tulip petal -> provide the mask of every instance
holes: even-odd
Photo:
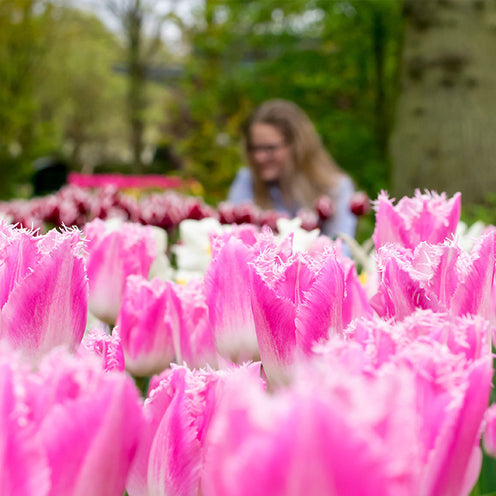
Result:
[[[84,496],[90,494],[97,496],[120,496],[124,488],[126,477],[137,446],[141,417],[136,390],[126,376],[115,375],[100,383],[98,391],[63,404],[55,405],[42,423],[40,434],[46,447],[52,474],[51,496]]]
[[[172,334],[165,320],[167,304],[167,284],[159,279],[148,281],[141,276],[132,275],[127,278],[126,287],[121,308],[116,323],[119,329],[125,356],[126,368],[133,374],[141,377],[159,373],[168,367],[174,356]]]
[[[74,233],[61,236],[57,245],[45,256],[41,258],[31,273],[19,284],[14,287],[0,314],[0,326],[2,335],[6,336],[15,348],[23,348],[30,356],[37,356],[60,344],[65,344],[74,349],[80,342],[84,333],[87,315],[87,282],[82,258],[74,254],[75,243],[79,243],[79,236]]]
[[[258,358],[258,347],[249,289],[250,271],[248,264],[253,258],[252,252],[239,240],[232,237],[219,251],[211,264],[205,276],[205,293],[211,327],[217,351],[220,355],[237,363]]]
[[[302,349],[307,355],[316,343],[324,341],[329,338],[330,333],[340,333],[343,328],[343,303],[345,291],[344,273],[334,254],[331,254],[322,267],[314,283],[305,293],[304,301],[296,309],[296,338],[297,346]]]
[[[450,422],[446,422],[437,440],[434,448],[426,465],[426,474],[422,494],[428,496],[444,495],[449,496],[463,496],[466,492],[466,485],[471,482],[475,484],[480,466],[471,458],[480,456],[478,449],[481,423],[488,403],[493,372],[490,356],[477,361],[470,371],[468,376],[466,390],[457,411]],[[469,471],[475,471],[475,475]]]
[[[292,363],[294,359],[296,340],[296,332],[295,323],[296,311],[294,303],[287,299],[280,296],[264,282],[255,269],[252,273],[252,307],[260,355],[267,376],[276,379],[286,367]]]
[[[14,394],[14,384],[12,371],[8,365],[0,362],[0,495],[5,496],[48,496],[50,487],[50,474],[43,449],[37,439],[32,436],[28,429],[22,427],[19,415],[16,411],[16,400]]]
[[[157,429],[151,448],[151,454],[148,467],[148,486],[151,494],[173,494],[179,496],[196,496],[198,492],[201,463],[201,447],[189,410],[185,393],[185,379],[184,374],[175,374],[170,386],[174,391],[174,396]]]

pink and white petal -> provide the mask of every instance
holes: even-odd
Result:
[[[316,279],[310,288],[305,292],[303,301],[297,306],[295,323],[297,348],[307,355],[315,344],[326,341],[332,334],[341,333],[343,329],[343,302],[345,293],[344,272],[335,255],[331,253],[320,270]]]
[[[13,374],[10,366],[5,363],[0,363],[0,495],[5,496],[48,496],[50,488],[50,473],[43,447],[38,438],[32,434],[26,425],[26,419],[21,419],[14,391],[15,386]]]
[[[263,281],[261,276],[254,270],[251,277],[252,291],[252,307],[261,360],[267,377],[276,381],[283,378],[287,367],[293,363],[296,350],[296,329],[295,325],[296,309],[294,303],[287,299],[279,296]]]
[[[114,328],[111,336],[104,326],[93,329],[83,337],[81,345],[78,349],[78,354],[82,356],[86,354],[97,356],[101,359],[103,368],[107,372],[113,371],[124,372],[125,368],[125,359],[118,327]]]
[[[490,457],[496,458],[496,404],[492,404],[487,410],[484,417],[485,423],[483,438],[483,444],[484,450]]]
[[[33,357],[39,356],[54,347],[63,344],[75,349],[82,339],[85,329],[87,314],[88,287],[83,259],[73,253],[74,241],[73,236],[67,236],[47,255],[41,258],[31,274],[24,278],[23,282],[13,289],[0,315],[1,334],[7,338],[15,348],[20,348]]]
[[[7,229],[5,234],[1,238],[2,245],[0,251],[0,310],[5,305],[11,293],[18,284],[22,284],[23,279],[28,276],[36,265],[40,257],[37,244],[37,240],[33,234],[23,230],[14,231],[13,229]]]
[[[377,251],[386,244],[391,242],[400,244],[403,246],[409,246],[407,233],[404,226],[404,222],[401,216],[393,206],[393,201],[389,199],[387,193],[382,192],[374,203],[374,208],[376,212],[376,223],[373,235],[373,240]]]
[[[120,330],[125,357],[126,367],[132,374],[139,376],[149,376],[155,373],[159,373],[168,367],[174,356],[173,342],[171,333],[165,321],[167,290],[166,283],[157,278],[149,282],[141,276],[132,275],[127,278],[126,287],[121,308],[116,323]]]
[[[257,359],[259,354],[249,288],[250,282],[250,269],[249,263],[253,258],[252,252],[239,239],[231,238],[225,243],[211,263],[205,277],[205,293],[210,325],[217,351],[223,357],[239,363],[252,359]]]
[[[479,445],[481,424],[487,407],[492,381],[493,372],[491,358],[487,357],[476,362],[469,372],[465,391],[457,411],[453,412],[451,421],[445,422],[435,444],[425,468],[425,475],[421,487],[422,495],[435,496],[442,494],[448,496],[464,496],[468,482],[476,483],[478,473],[471,473],[480,469],[480,465],[474,462],[473,456],[479,457],[477,450]]]
[[[54,406],[43,422],[40,431],[47,453],[51,470],[51,496],[83,496],[90,494],[97,496],[121,496],[131,463],[136,451],[142,418],[136,389],[128,377],[116,373],[100,383],[97,391],[78,398],[74,401]]]
[[[494,287],[496,255],[496,230],[492,230],[488,234],[483,235],[478,246],[474,249],[472,257],[472,263],[461,277],[461,281],[453,297],[451,311],[457,315],[474,314],[478,314],[495,324],[496,320],[496,309],[494,301]]]
[[[159,495],[195,496],[198,494],[202,461],[201,447],[185,393],[185,374],[174,374],[170,386],[174,391],[173,399],[165,412],[157,429],[151,447],[148,468],[148,486],[150,494]]]

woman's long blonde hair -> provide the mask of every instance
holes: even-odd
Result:
[[[312,208],[320,195],[328,195],[332,196],[336,185],[343,173],[326,150],[312,123],[302,109],[292,102],[280,99],[274,99],[265,102],[256,109],[246,123],[244,130],[245,148],[249,165],[252,172],[255,204],[263,208],[273,208],[268,185],[262,179],[249,155],[251,129],[254,124],[259,123],[271,125],[277,129],[283,136],[287,145],[291,147],[291,162],[281,172],[279,183],[283,200],[287,207],[291,210],[294,206]]]

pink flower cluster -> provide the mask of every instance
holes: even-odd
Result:
[[[109,186],[113,186],[119,189],[143,189],[150,188],[173,189],[181,188],[185,185],[185,181],[177,176],[166,176],[149,174],[145,175],[102,174],[94,175],[71,172],[68,177],[68,183],[82,188],[101,188]]]
[[[27,228],[44,230],[48,226],[68,227],[75,226],[81,228],[88,222],[96,218],[105,219],[116,217],[132,222],[156,226],[169,230],[174,229],[185,219],[199,220],[210,216],[225,224],[239,224],[248,223],[260,226],[266,225],[276,230],[276,220],[287,215],[271,210],[262,210],[251,204],[237,205],[223,203],[216,209],[206,205],[201,198],[185,196],[173,191],[143,195],[138,198],[120,191],[123,186],[145,187],[150,178],[137,181],[126,179],[104,181],[96,180],[96,189],[87,189],[88,185],[95,185],[95,180],[90,178],[78,180],[54,194],[30,200],[16,200],[0,203],[0,216],[6,216],[14,223]],[[320,221],[328,219],[333,214],[333,208],[329,198],[323,197],[316,204],[315,211],[303,210],[298,214],[302,220],[302,228],[309,230],[317,228]],[[362,192],[353,198],[350,208],[357,216],[368,212],[368,198]]]
[[[0,229],[0,495],[121,495],[125,487],[130,496],[372,495],[431,496],[467,496],[479,478],[482,457],[481,434],[484,430],[484,451],[496,455],[496,412],[489,402],[493,373],[491,348],[495,322],[495,269],[496,229],[488,228],[470,254],[461,250],[453,233],[459,218],[459,197],[421,193],[395,204],[383,193],[376,202],[377,286],[373,298],[368,298],[351,260],[343,256],[339,245],[320,237],[304,252],[294,250],[292,237],[281,240],[269,230],[244,225],[212,237],[212,260],[205,276],[183,286],[169,280],[147,279],[156,244],[148,226],[123,224],[119,230],[104,230],[99,220],[86,225],[83,239],[77,231],[51,232],[42,236],[3,224]],[[88,308],[115,326],[111,335],[103,324],[83,336]],[[143,403],[128,373],[138,377],[152,377]]]
[[[183,219],[201,219],[205,217],[216,216],[215,210],[204,203],[200,198],[186,197],[175,192],[155,193],[138,198],[121,192],[114,186],[92,190],[74,186],[66,186],[54,194],[30,200],[14,200],[0,204],[0,213],[10,218],[11,222],[30,228],[37,228],[44,229],[46,224],[50,226],[75,226],[81,228],[89,221],[98,218],[103,220],[115,217],[137,223],[159,226],[165,229],[171,229],[177,226]]]

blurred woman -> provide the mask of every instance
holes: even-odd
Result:
[[[251,202],[264,209],[273,209],[295,216],[300,208],[315,209],[317,200],[323,196],[327,196],[332,200],[333,214],[321,227],[322,233],[331,236],[343,233],[353,237],[355,233],[356,219],[350,210],[350,202],[354,189],[352,179],[340,169],[323,146],[321,140],[309,118],[296,104],[284,100],[274,99],[264,103],[256,109],[247,122],[244,131],[246,156],[249,167],[244,167],[240,169],[229,191],[228,201],[235,204],[247,203]]]

